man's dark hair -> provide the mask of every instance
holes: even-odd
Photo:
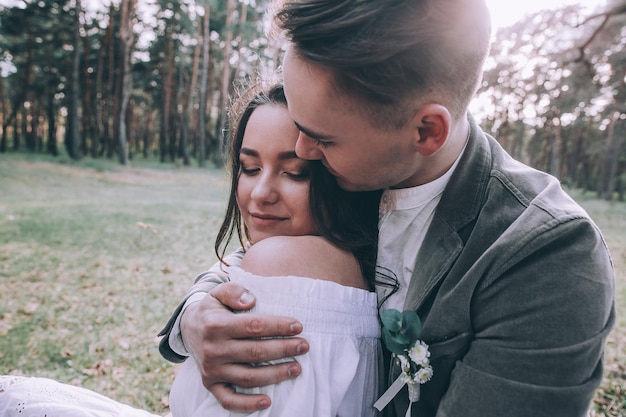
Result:
[[[436,102],[448,108],[454,118],[462,117],[474,95],[482,74],[482,67],[488,51],[490,35],[489,14],[483,0],[293,0],[285,3],[276,15],[277,26],[284,31],[299,58],[332,69],[337,88],[351,96],[359,98],[374,115],[382,111],[383,119],[389,116],[404,117],[414,99],[423,97],[430,102]],[[382,125],[390,121],[381,120]]]

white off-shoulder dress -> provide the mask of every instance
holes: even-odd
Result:
[[[224,416],[285,417],[366,417],[378,415],[373,405],[379,394],[380,365],[381,361],[380,329],[377,314],[377,298],[374,292],[343,286],[334,282],[303,277],[278,276],[264,277],[251,274],[238,267],[230,267],[228,271],[230,280],[240,283],[256,296],[256,305],[250,312],[297,318],[303,325],[302,337],[306,338],[310,346],[309,353],[296,358],[302,368],[301,374],[296,379],[256,389],[236,389],[240,392],[267,394],[272,400],[271,408],[249,414],[234,413],[224,410],[210,393],[203,387],[198,369],[192,359],[188,359],[180,368],[170,393],[170,407],[174,417],[220,417]]]
[[[0,376],[0,416],[5,417],[159,417],[159,416],[140,409],[134,408],[92,391],[76,386],[61,383],[51,379],[45,378],[10,376]]]

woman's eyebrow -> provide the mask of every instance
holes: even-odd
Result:
[[[278,159],[281,160],[299,159],[294,149],[293,151],[288,151],[280,152],[278,155]],[[253,149],[243,147],[240,151],[240,154],[248,155],[249,156],[258,158],[260,156],[258,151],[257,151]]]
[[[240,150],[240,154],[249,155],[247,156],[255,157],[259,157],[259,153],[255,150],[248,148],[242,147]]]
[[[298,159],[299,159],[294,149],[294,151],[288,151],[279,153],[278,157],[280,161],[281,160]]]
[[[332,138],[332,136],[315,132],[309,129],[302,126],[298,123],[294,121],[294,123],[298,129],[299,130],[308,136],[315,139],[323,140],[327,140]]]

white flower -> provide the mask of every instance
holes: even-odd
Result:
[[[398,358],[400,362],[400,367],[403,373],[408,374],[410,373],[410,367],[411,369],[409,358],[404,355],[397,355]]]
[[[404,372],[403,371],[400,375],[400,377],[402,380],[404,382],[408,384],[413,383],[415,383],[414,378],[412,377],[408,374]]]
[[[430,357],[430,353],[428,349],[428,345],[418,339],[413,346],[408,352],[410,358],[415,364],[423,366],[428,366],[429,362],[428,358]]]
[[[414,377],[414,381],[419,383],[422,384],[430,380],[433,374],[433,370],[431,366],[430,365],[421,368],[417,371]]]

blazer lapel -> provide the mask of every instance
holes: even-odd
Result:
[[[462,242],[455,231],[439,217],[435,216],[428,231],[423,245],[419,252],[411,281],[409,285],[408,291],[404,306],[404,310],[418,310],[423,302],[429,294],[438,284],[445,275],[459,255],[463,247]]]
[[[462,235],[462,229],[474,222],[478,215],[485,194],[491,168],[491,160],[490,149],[487,139],[471,116],[468,116],[470,127],[470,136],[463,155],[443,194],[417,258],[403,309],[419,310],[424,301],[446,275],[464,248],[465,241]]]

